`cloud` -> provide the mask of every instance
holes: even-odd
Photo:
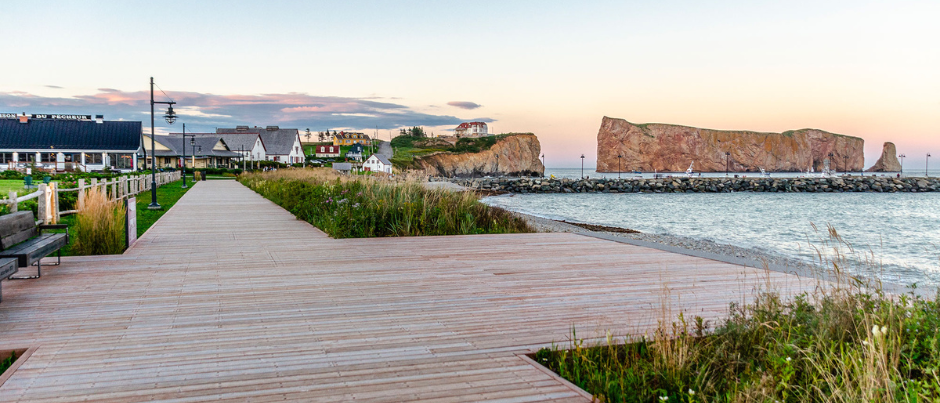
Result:
[[[64,87],[53,85],[47,85],[44,87],[55,89],[61,89]]]
[[[452,101],[447,103],[447,105],[463,109],[471,110],[474,109],[481,107],[482,105],[477,104],[477,103],[465,101]]]
[[[187,124],[187,129],[213,131],[217,127],[232,127],[239,125],[277,126],[304,129],[309,127],[312,131],[338,128],[357,129],[395,129],[400,127],[421,126],[427,127],[456,125],[464,120],[450,115],[442,115],[420,112],[401,104],[361,98],[310,95],[303,93],[264,94],[256,95],[219,95],[208,93],[170,91],[166,93],[177,103],[174,108],[179,115],[179,122]],[[130,92],[109,88],[100,88],[96,94],[67,97],[53,97],[39,96],[23,92],[0,92],[0,104],[32,113],[104,114],[107,120],[140,120],[148,127],[150,91],[134,91]],[[165,105],[157,105],[157,114],[161,116],[165,109]],[[165,128],[166,123],[158,116],[157,125]],[[158,92],[158,100],[165,101],[163,94]]]

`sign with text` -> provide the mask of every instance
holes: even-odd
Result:
[[[137,239],[137,226],[136,203],[136,197],[128,197],[125,202],[126,210],[126,241],[127,248],[130,248]]]
[[[32,119],[42,119],[65,120],[92,120],[92,115],[83,115],[61,114],[33,114],[28,116]],[[13,113],[0,113],[0,118],[16,119],[20,117],[20,115]]]

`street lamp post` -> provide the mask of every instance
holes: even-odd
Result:
[[[844,162],[843,166],[843,170],[847,176],[849,173],[849,169],[848,171],[847,163],[848,155],[843,155]]]
[[[541,156],[543,164],[543,177],[545,177],[544,173],[545,167],[545,156],[544,152]]]
[[[582,161],[581,164],[581,178],[583,181],[584,177],[584,172],[583,174],[584,166],[584,162],[585,156],[583,153],[580,157]]]
[[[185,127],[186,129],[185,123],[182,124],[183,129],[182,136],[182,158],[181,163],[182,175],[182,182],[183,180],[182,188],[185,189],[187,188],[186,180],[185,167],[186,158],[185,154],[186,134]]]
[[[925,177],[929,177],[929,159],[931,156],[930,152],[926,154],[925,169]]]
[[[831,152],[829,152],[827,156],[828,156],[828,160],[831,165],[832,162],[832,158],[833,160],[834,154]],[[829,168],[828,166],[827,169]]]
[[[730,152],[726,151],[725,153],[726,157],[726,179],[729,175],[730,159]]]
[[[618,179],[621,179],[622,166],[621,161],[622,163],[622,154],[618,154]]]
[[[164,117],[167,123],[172,125],[176,121],[177,117],[173,109],[174,101],[154,101],[154,81],[152,76],[150,79],[150,94],[151,116],[151,189],[152,203],[148,205],[148,209],[153,210],[158,210],[162,208],[157,202],[157,189],[155,176],[156,170],[155,145],[155,129],[154,104],[164,104],[168,105],[168,109]]]
[[[900,171],[899,173],[903,174],[903,161],[906,156],[905,154],[901,154],[897,157],[900,159]]]

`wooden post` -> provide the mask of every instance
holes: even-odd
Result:
[[[51,182],[50,185],[52,189],[52,224],[57,224],[60,220],[59,198],[59,194],[58,183],[54,182]]]
[[[44,183],[39,185],[39,190],[40,194],[37,201],[38,205],[37,214],[38,217],[36,217],[41,224],[48,224],[47,217],[49,217],[48,210],[49,206],[48,189],[48,185]]]
[[[118,181],[116,178],[111,184],[111,199],[113,200],[117,200],[119,199],[118,192]]]
[[[77,210],[79,211],[83,210],[84,206],[85,184],[85,179],[78,179],[78,187],[77,206]]]
[[[13,213],[18,211],[17,193],[16,191],[10,191],[9,194],[9,199],[11,203],[9,209],[10,213]]]

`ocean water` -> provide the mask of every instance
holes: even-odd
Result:
[[[619,177],[626,179],[637,177],[649,178],[653,178],[655,174],[651,172],[645,172],[637,174],[630,172],[614,173],[600,173],[595,171],[593,167],[583,169],[583,171],[579,168],[547,168],[545,171],[545,177],[554,176],[557,178],[563,178],[576,179],[585,176],[592,178],[602,178],[615,179]],[[784,172],[782,173],[770,173],[770,177],[789,178],[798,177],[806,174],[798,172]],[[925,173],[924,169],[915,170],[908,168],[902,174],[902,176],[915,176],[922,177]],[[694,172],[693,175],[704,177],[725,177],[725,172],[711,173],[704,173]],[[760,172],[728,172],[731,176],[736,175],[750,177],[756,177],[760,176]],[[667,172],[659,174],[663,176],[670,176],[684,177],[686,176],[684,172]],[[882,176],[894,176],[898,173],[862,173],[867,176],[875,175]],[[931,169],[928,176],[935,177],[940,177],[940,170]],[[851,175],[859,175],[858,171],[848,173]],[[836,174],[842,174],[842,171]]]
[[[940,286],[940,193],[740,193],[621,194],[527,194],[507,195],[483,198],[483,203],[548,218],[630,228],[646,233],[678,235],[764,250],[810,261],[816,256],[816,248],[823,247],[823,240],[828,238],[827,225],[831,225],[854,249],[874,258],[880,267],[877,274],[867,271],[855,274],[877,277],[893,283]]]

